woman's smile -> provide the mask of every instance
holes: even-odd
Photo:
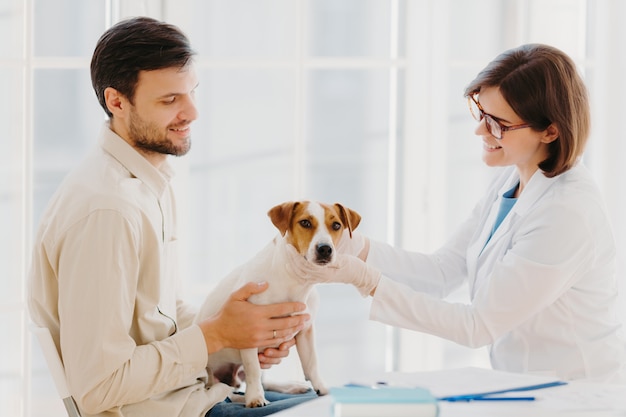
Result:
[[[488,152],[493,152],[502,148],[501,146],[497,145],[491,145],[486,142],[483,142],[483,149]]]

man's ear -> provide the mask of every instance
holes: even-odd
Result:
[[[559,130],[557,126],[553,123],[552,123],[545,129],[543,139],[542,137],[542,142],[547,144],[552,142],[557,139],[558,139],[559,135]]]
[[[129,104],[127,98],[123,95],[117,90],[112,87],[107,87],[104,91],[104,96],[107,107],[114,117],[123,118],[126,109]]]

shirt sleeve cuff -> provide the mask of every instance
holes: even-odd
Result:
[[[180,357],[183,363],[188,364],[197,369],[201,369],[206,367],[208,359],[208,354],[204,337],[199,326],[194,324],[173,336],[180,353]]]

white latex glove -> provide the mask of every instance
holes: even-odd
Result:
[[[287,267],[291,269],[294,273],[304,279],[318,283],[344,283],[354,285],[363,297],[372,295],[378,284],[381,276],[381,272],[370,266],[357,257],[338,253],[333,264],[325,266],[321,266],[308,261],[300,254],[295,249],[292,245],[287,245],[288,263]]]
[[[336,247],[337,253],[342,254],[356,256],[362,259],[367,259],[367,252],[364,253],[365,250],[369,251],[369,239],[357,232],[353,231],[351,238],[349,229],[344,229],[342,236]]]

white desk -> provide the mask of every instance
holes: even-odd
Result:
[[[557,410],[540,407],[539,402],[480,402],[460,403],[440,402],[440,408],[439,417],[562,417],[611,417],[624,416],[624,412],[601,410]],[[332,399],[328,396],[324,396],[272,415],[278,417],[332,417],[331,408]],[[393,417],[391,416],[380,416],[384,417]]]
[[[537,397],[536,401],[507,401],[439,402],[439,417],[590,417],[626,416],[626,385],[622,386],[595,383],[571,382],[566,385],[533,391],[525,391],[520,395]],[[427,388],[436,396],[493,391],[502,388],[531,385],[546,382],[547,378],[507,373],[476,368],[462,368],[460,369],[407,374],[386,374],[387,381],[405,385],[410,384]],[[331,406],[333,399],[329,396],[324,396],[275,414],[276,417],[332,417]]]

